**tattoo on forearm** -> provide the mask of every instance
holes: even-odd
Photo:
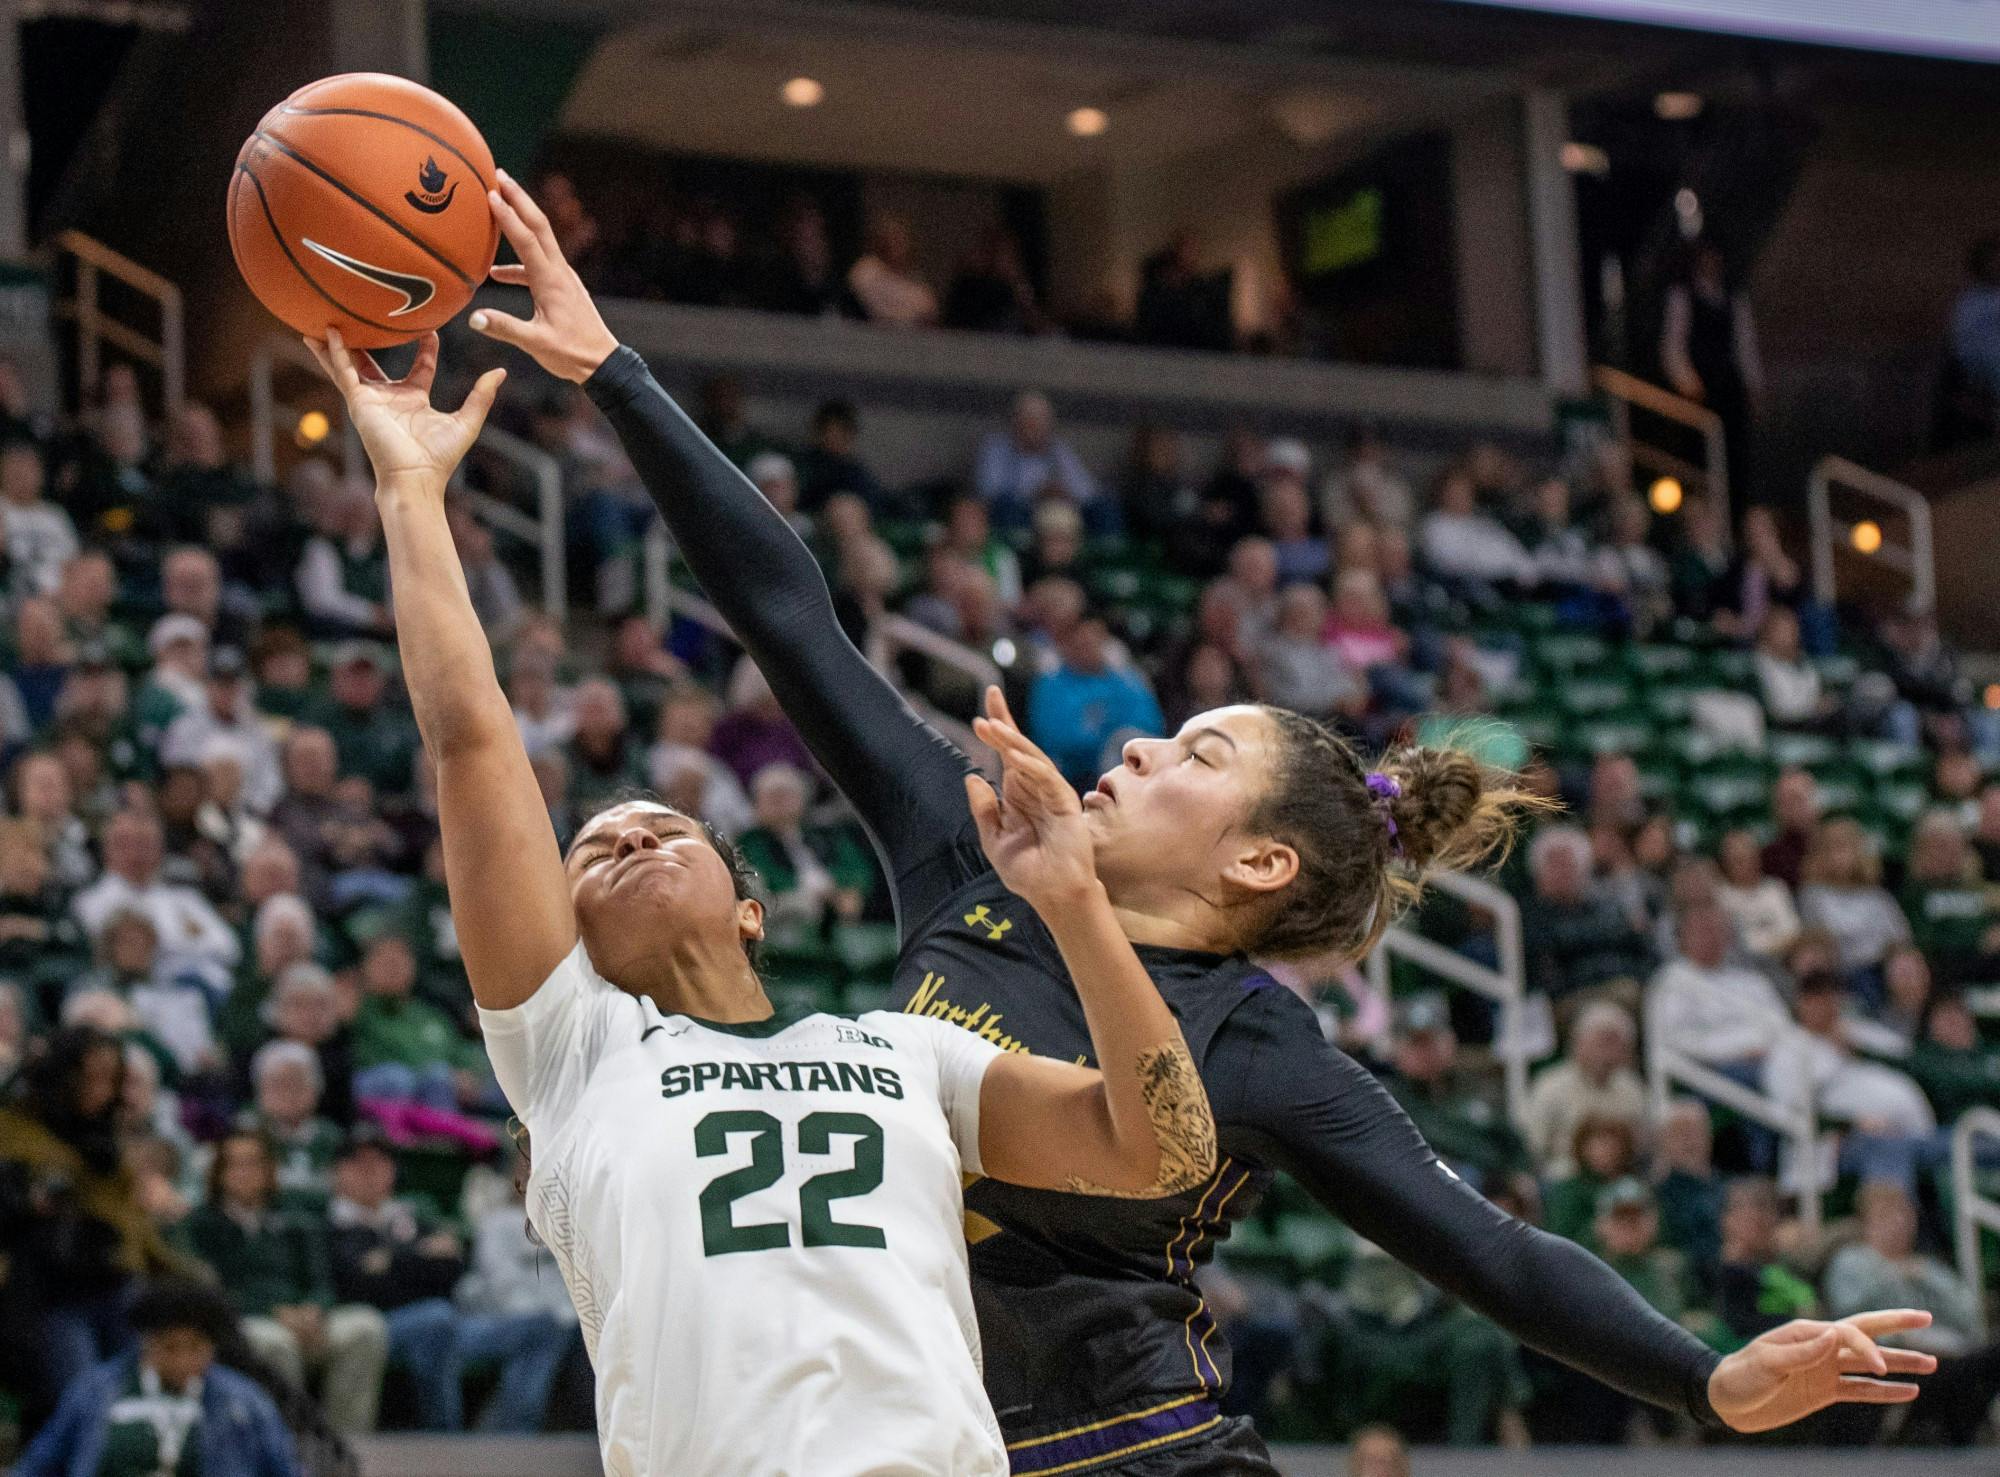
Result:
[[[1142,1098],[1152,1124],[1159,1155],[1157,1174],[1151,1184],[1139,1189],[1117,1189],[1073,1177],[1066,1183],[1069,1191],[1115,1198],[1154,1199],[1194,1188],[1212,1175],[1217,1161],[1216,1130],[1203,1084],[1184,1042],[1178,1039],[1141,1053],[1138,1064]]]

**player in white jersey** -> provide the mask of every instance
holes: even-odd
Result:
[[[1029,1187],[1131,1197],[1158,1197],[1202,1184],[1215,1169],[1214,1122],[1180,1030],[1124,935],[1095,874],[1078,796],[1014,724],[996,690],[976,729],[1003,759],[1001,791],[966,780],[982,843],[999,876],[1044,919],[1075,981],[1102,1070],[1013,1053],[947,1022],[898,1014],[776,1016],[753,966],[764,917],[726,843],[696,820],[650,800],[621,803],[590,819],[563,857],[470,601],[443,511],[446,483],[491,406],[502,372],[484,375],[455,415],[430,408],[435,335],[400,382],[332,336],[314,349],[343,394],[376,470],[407,687],[436,774],[447,878],[458,937],[499,1081],[534,1139],[528,1214],[557,1259],[578,1310],[597,1374],[600,1445],[613,1477],[1005,1474],[1008,1459],[982,1385],[962,1226],[961,1175],[986,1175]]]

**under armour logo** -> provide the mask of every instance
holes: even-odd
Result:
[[[990,916],[989,906],[978,904],[973,912],[964,915],[963,921],[970,927],[985,927],[987,931],[987,942],[997,942],[1013,927],[1012,920],[1003,919],[995,920]]]

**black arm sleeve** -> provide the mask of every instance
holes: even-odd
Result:
[[[1281,986],[1267,986],[1237,1011],[1203,1066],[1224,1143],[1287,1172],[1353,1229],[1526,1344],[1622,1392],[1721,1428],[1706,1395],[1707,1381],[1720,1356],[1647,1304],[1627,1282],[1584,1248],[1511,1218],[1465,1184],[1432,1152],[1410,1120],[1371,1073],[1322,1040],[1310,1008]]]
[[[976,836],[963,793],[967,758],[919,717],[842,633],[818,563],[782,517],[659,386],[636,351],[621,346],[586,382],[585,389],[613,426],[700,585],[764,674],[790,720],[867,825],[895,888],[898,923],[907,929],[979,867]]]

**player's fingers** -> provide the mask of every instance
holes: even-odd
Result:
[[[324,344],[309,337],[302,336],[302,342],[315,359],[326,376],[338,386],[340,382],[340,378]]]
[[[389,377],[369,351],[353,349],[347,352],[360,379],[368,383],[389,383]]]
[[[439,359],[439,337],[435,331],[430,331],[420,340],[417,354],[404,378],[408,384],[423,391],[427,397],[434,381]]]
[[[350,395],[359,388],[361,380],[359,370],[337,327],[329,324],[322,359],[343,395]]]
[[[527,269],[532,270],[545,264],[546,255],[538,238],[501,187],[488,192],[489,206],[503,234]]]
[[[999,829],[1000,821],[999,800],[990,783],[982,776],[975,774],[966,774],[964,781],[968,805],[983,843],[989,842]]]
[[[1802,1340],[1790,1341],[1772,1338],[1763,1344],[1760,1353],[1766,1367],[1776,1372],[1788,1373],[1809,1367],[1830,1355],[1839,1347],[1835,1330],[1830,1326],[1823,1325],[1818,1332]]]
[[[510,203],[532,231],[545,254],[557,263],[565,260],[546,215],[528,192],[504,170],[496,171],[502,190],[506,191]]]
[[[1911,1350],[1885,1348],[1880,1351],[1886,1367],[1885,1372],[1892,1375],[1911,1374],[1921,1375],[1934,1373],[1937,1363],[1935,1356]]]
[[[1860,1330],[1871,1337],[1879,1338],[1884,1335],[1915,1330],[1929,1326],[1933,1320],[1930,1312],[1916,1309],[1894,1309],[1858,1313],[1841,1320],[1843,1324]]]
[[[1912,1383],[1882,1380],[1857,1375],[1843,1377],[1838,1381],[1836,1399],[1842,1403],[1887,1404],[1906,1403],[1915,1399],[1921,1392],[1921,1387]]]
[[[482,374],[469,392],[455,419],[468,428],[469,438],[476,438],[493,406],[498,392],[506,376],[506,369],[497,367]]]
[[[1020,725],[1011,713],[1011,709],[1003,690],[998,684],[989,685],[987,692],[987,709],[990,715],[1020,732]]]
[[[519,263],[495,263],[490,270],[489,275],[491,280],[509,285],[527,285],[529,280],[527,268]]]
[[[475,331],[501,342],[532,352],[533,327],[529,320],[495,310],[482,308],[473,313],[468,320],[469,326]]]
[[[1883,1352],[1866,1333],[1851,1324],[1837,1323],[1834,1328],[1841,1356],[1857,1362],[1876,1375],[1887,1374],[1888,1368]]]

